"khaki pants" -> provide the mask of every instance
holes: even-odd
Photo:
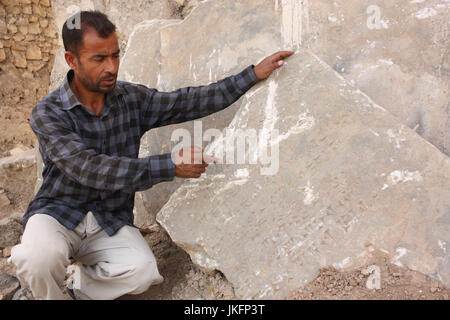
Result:
[[[46,214],[35,214],[28,220],[21,243],[12,248],[10,261],[17,266],[17,276],[23,287],[29,287],[36,299],[65,299],[60,287],[64,280],[71,256],[78,261],[73,276],[74,293],[77,299],[114,299],[126,294],[138,294],[144,292],[152,285],[161,283],[163,279],[158,270],[155,258],[147,243],[137,228],[126,226],[122,227],[115,235],[109,237],[98,224],[92,213],[88,212],[83,221],[78,225],[74,231],[69,230],[52,217]]]

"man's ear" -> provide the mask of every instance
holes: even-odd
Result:
[[[65,54],[65,59],[70,68],[76,70],[78,66],[78,59],[75,54],[70,51],[66,51]]]

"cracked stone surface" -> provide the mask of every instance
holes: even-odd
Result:
[[[189,253],[193,261],[208,270],[219,269],[234,286],[237,296],[244,298],[283,298],[292,289],[310,281],[321,267],[332,265],[338,268],[356,267],[361,264],[369,246],[389,252],[396,263],[438,278],[448,285],[450,280],[447,246],[449,239],[450,162],[446,156],[371,100],[358,89],[352,86],[314,54],[299,52],[288,60],[288,66],[265,82],[257,85],[247,94],[246,105],[239,110],[233,122],[235,128],[255,128],[262,131],[277,128],[280,132],[279,141],[279,171],[274,175],[261,175],[261,169],[268,166],[243,164],[210,166],[201,179],[192,179],[181,186],[157,215],[157,219],[169,233],[174,241]],[[208,147],[206,151],[217,155],[224,143],[219,142]]]
[[[415,131],[449,156],[450,152],[450,107],[449,96],[450,84],[449,35],[450,27],[448,23],[450,3],[444,0],[414,1],[399,2],[387,0],[372,2],[357,0],[339,0],[335,1],[319,0],[310,1],[306,0],[298,8],[288,7],[294,1],[283,1],[284,5],[279,5],[278,12],[288,8],[302,15],[303,28],[299,36],[303,46],[308,47],[343,76],[398,118],[402,123]],[[291,24],[301,23],[298,19]]]

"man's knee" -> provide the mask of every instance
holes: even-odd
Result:
[[[32,244],[26,243],[28,244],[20,244],[12,248],[11,253],[11,262],[17,266],[17,271],[21,273],[26,273],[34,276],[41,277],[52,275],[52,276],[63,280],[65,275],[65,269],[70,262],[66,250],[57,244],[53,243],[40,243]]]
[[[136,288],[133,294],[138,294],[146,291],[150,286],[159,284],[163,282],[164,278],[160,274],[157,267],[156,260],[153,258],[142,258],[134,261],[134,274],[131,280]]]

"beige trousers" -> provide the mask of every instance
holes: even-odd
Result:
[[[17,276],[23,287],[29,287],[36,299],[64,299],[64,295],[60,288],[65,278],[67,268],[72,256],[77,262],[75,272],[72,276],[74,293],[77,299],[97,299],[108,300],[117,298],[125,294],[138,294],[144,292],[152,285],[161,283],[163,279],[158,270],[156,260],[153,253],[138,229],[128,226],[124,226],[114,235],[110,237],[98,224],[92,213],[88,212],[83,221],[72,231],[66,228],[50,215],[44,214],[36,214],[29,218],[20,243],[12,248],[10,262],[17,266]]]

